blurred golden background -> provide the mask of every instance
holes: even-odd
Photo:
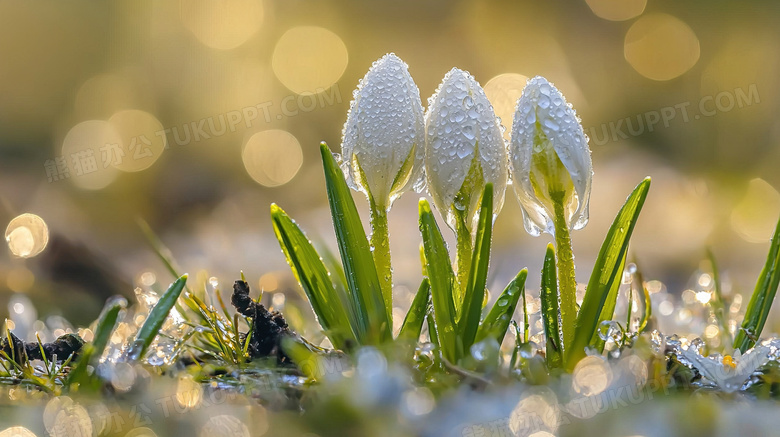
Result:
[[[453,65],[469,71],[482,84],[508,130],[515,102],[528,77],[543,75],[556,84],[576,109],[590,138],[595,172],[589,226],[573,235],[579,280],[585,283],[604,234],[627,193],[645,176],[653,176],[653,185],[631,248],[646,277],[662,281],[673,295],[697,286],[706,246],[711,246],[720,262],[729,292],[751,292],[780,210],[780,120],[777,116],[780,70],[780,8],[772,1],[731,2],[618,0],[534,1],[357,1],[183,0],[179,1],[53,2],[1,2],[0,16],[0,221],[7,224],[8,249],[0,257],[0,314],[9,314],[33,302],[40,317],[60,313],[79,325],[93,321],[106,297],[119,293],[131,296],[134,286],[158,288],[171,280],[146,243],[135,218],[142,217],[161,236],[185,271],[219,277],[226,286],[243,270],[251,284],[272,294],[277,307],[298,294],[270,227],[268,204],[279,202],[312,237],[335,248],[317,149],[320,140],[337,150],[353,89],[374,60],[391,51],[406,61],[425,101]],[[504,285],[521,267],[530,267],[530,284],[537,284],[547,238],[526,235],[516,200],[509,198],[497,221],[492,283]],[[420,280],[415,194],[406,194],[389,214],[397,293],[414,289]],[[357,205],[365,211],[366,201],[356,192]]]

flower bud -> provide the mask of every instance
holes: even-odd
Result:
[[[342,169],[351,188],[366,193],[379,209],[388,209],[394,200],[415,183],[422,180],[424,145],[424,117],[419,91],[408,71],[408,66],[394,54],[387,54],[373,64],[354,92],[347,119],[343,129],[342,152]]]
[[[589,199],[593,172],[588,141],[575,111],[558,90],[543,77],[538,76],[529,80],[518,100],[513,122],[510,149],[511,169],[514,188],[523,212],[525,228],[529,234],[537,236],[543,231],[554,235],[555,207],[562,208],[565,225],[570,229],[581,229],[587,224]]]
[[[428,189],[436,206],[451,228],[455,229],[457,220],[463,220],[469,231],[473,231],[478,217],[478,210],[486,183],[492,182],[494,191],[494,215],[498,214],[502,208],[508,176],[507,169],[506,146],[502,136],[501,126],[482,88],[469,73],[453,67],[445,76],[438,89],[429,100],[429,107],[426,116],[426,144],[425,163]]]

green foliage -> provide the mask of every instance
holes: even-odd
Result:
[[[43,352],[43,343],[38,336],[37,343],[43,357],[43,370],[32,364],[23,345],[16,343],[19,348],[15,347],[9,348],[10,356],[5,350],[0,350],[0,379],[9,378],[24,385],[36,387],[44,392],[57,396],[61,394],[63,385],[68,373],[69,366],[74,355],[70,356],[63,360],[49,361]],[[15,344],[12,339],[14,335],[6,328],[4,340],[9,344]]]
[[[559,314],[559,297],[557,283],[555,255],[555,251],[552,244],[548,244],[541,275],[541,287],[540,294],[542,318],[546,340],[546,356],[548,368],[552,369],[561,367],[563,362],[563,350],[561,346]]]
[[[590,345],[600,352],[603,352],[605,341],[600,338],[599,333],[604,322],[612,320],[617,302],[618,294],[622,282],[621,280],[626,264],[627,251],[622,253],[622,255],[618,262],[618,266],[615,274],[619,276],[612,279],[607,292],[607,296],[600,313],[597,324],[590,341]],[[626,325],[626,330],[629,328]]]
[[[367,237],[349,188],[344,178],[343,173],[327,145],[323,143],[320,148],[325,174],[326,185],[333,223],[352,304],[356,312],[362,316],[356,320],[361,332],[367,333],[367,337],[361,340],[366,344],[377,344],[389,340],[392,335],[388,311],[385,307],[381,286]]]
[[[643,294],[644,304],[644,312],[637,329],[637,334],[641,334],[646,328],[649,321],[652,316],[652,304],[650,294],[645,284],[643,272],[639,267],[637,262],[633,262],[637,266],[634,275],[635,281],[639,286]],[[629,318],[631,313],[629,310]]]
[[[180,299],[183,304],[182,315],[188,320],[187,324],[195,328],[185,338],[180,340],[180,344],[201,354],[223,363],[242,366],[248,359],[247,351],[252,331],[251,326],[245,339],[242,343],[239,330],[241,315],[237,313],[230,314],[224,302],[219,289],[214,289],[214,296],[218,302],[219,310],[208,304],[195,293],[187,292]],[[206,294],[206,286],[204,283],[202,289],[204,299]]]
[[[744,352],[755,344],[763,329],[780,282],[780,222],[779,220],[776,229],[772,238],[766,262],[759,276],[753,293],[749,302],[743,322],[736,336],[733,347]]]
[[[463,345],[458,337],[457,314],[455,309],[454,294],[456,281],[445,242],[427,200],[421,199],[419,203],[419,223],[422,236],[425,258],[425,267],[430,283],[433,306],[434,327],[440,348],[445,358],[449,361],[455,363],[463,354]]]
[[[185,286],[188,276],[184,274],[171,284],[151,311],[143,325],[137,334],[128,351],[127,356],[130,361],[137,361],[143,358],[146,352],[151,344],[157,336],[169,313],[176,303]]]
[[[507,286],[497,300],[480,325],[476,338],[476,343],[488,336],[493,336],[499,345],[502,343],[509,327],[511,320],[521,296],[525,298],[525,283],[527,276],[527,270],[523,268]],[[523,333],[527,333],[528,329],[527,322]],[[526,311],[524,309],[524,319],[527,319]]]
[[[364,330],[358,330],[366,324],[357,322],[361,316],[349,302],[344,290],[335,288],[331,280],[331,276],[317,252],[308,239],[294,222],[281,208],[274,204],[271,208],[271,215],[274,231],[290,266],[295,276],[310,302],[316,317],[331,342],[337,348],[346,349],[350,341],[362,340],[366,334]]]
[[[487,184],[481,202],[471,266],[460,312],[457,311],[457,290],[459,286],[451,265],[450,256],[440,230],[427,201],[423,199],[419,202],[420,226],[423,242],[423,255],[424,269],[430,281],[433,306],[433,321],[432,338],[435,338],[444,358],[452,365],[459,363],[467,354],[474,343],[491,335],[500,344],[503,340],[519,300],[525,293],[526,269],[522,270],[506,288],[483,320],[481,316],[489,265],[493,218],[492,211],[493,196],[491,184]]]
[[[485,293],[489,265],[491,245],[493,216],[493,186],[489,182],[485,187],[480,208],[471,264],[458,320],[458,329],[464,351],[468,350],[474,342],[480,322],[483,302]]]
[[[415,342],[419,339],[426,316],[430,309],[430,284],[428,278],[424,278],[417,292],[409,310],[404,320],[399,333],[397,339],[403,341],[411,341]]]
[[[81,354],[74,364],[65,381],[64,385],[68,387],[77,387],[81,388],[88,385],[96,388],[95,378],[90,377],[88,370],[88,366],[94,366],[97,362],[108,344],[112,333],[117,323],[120,311],[124,308],[124,299],[112,299],[107,302],[100,315],[96,326],[92,343],[85,345],[82,350]]]
[[[612,313],[604,314],[603,311],[615,284],[620,282],[622,275],[630,238],[649,189],[651,181],[647,177],[634,190],[629,196],[616,217],[608,231],[594,266],[576,322],[573,343],[564,345],[564,359],[567,370],[571,371],[579,360],[585,356],[585,348],[589,345],[601,321],[612,319]]]
[[[321,144],[321,153],[329,202],[341,263],[335,262],[334,256],[325,251],[325,262],[306,236],[290,217],[278,206],[272,205],[271,214],[274,230],[287,261],[310,302],[320,324],[335,347],[346,350],[355,345],[379,345],[392,340],[391,308],[387,307],[375,261],[355,204],[342,172],[327,145]],[[430,288],[428,281],[424,281],[404,321],[399,338],[417,340],[428,312]]]

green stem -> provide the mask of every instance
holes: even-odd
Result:
[[[381,290],[385,306],[388,316],[392,321],[392,274],[391,259],[389,243],[389,235],[387,219],[387,212],[385,208],[378,205],[370,198],[370,225],[372,230],[370,238],[370,243],[372,247],[372,253],[379,278]]]
[[[456,243],[457,273],[459,290],[455,300],[458,310],[463,302],[463,297],[468,283],[473,251],[471,233],[466,225],[465,218],[465,214],[460,212],[456,211],[456,233],[457,239]]]
[[[554,206],[555,242],[558,256],[556,265],[558,276],[560,302],[561,320],[563,335],[564,354],[569,355],[566,347],[573,342],[575,323],[577,314],[576,301],[576,284],[574,259],[568,222],[565,215],[562,195],[557,196],[553,193],[552,199]]]

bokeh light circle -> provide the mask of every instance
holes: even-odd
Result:
[[[299,26],[291,29],[284,33],[275,46],[272,59],[272,68],[277,78],[289,89],[298,94],[307,94],[320,92],[331,86],[338,81],[346,69],[348,61],[348,51],[343,41],[339,36],[327,29],[321,27],[307,26]]]
[[[139,427],[141,428],[136,428],[128,432],[124,437],[157,437],[157,434],[151,429],[147,427]]]
[[[622,21],[637,17],[643,13],[647,4],[647,0],[586,0],[586,2],[594,14],[601,18],[612,21]]]
[[[222,50],[227,50],[235,48],[243,44],[260,29],[263,21],[264,13],[262,0],[180,0],[180,16],[185,27],[193,33],[200,42],[209,47]]]
[[[201,403],[203,395],[203,389],[201,384],[193,379],[190,375],[179,379],[175,398],[177,402],[182,408],[189,409],[195,408]]]
[[[152,114],[138,110],[123,110],[112,115],[109,120],[121,138],[121,157],[116,154],[112,157],[111,165],[120,170],[127,172],[135,172],[147,169],[161,156],[167,144],[166,136],[161,123]]]
[[[584,358],[577,364],[573,373],[573,387],[576,392],[585,396],[593,396],[598,395],[606,390],[610,383],[612,378],[612,372],[610,366],[604,359],[599,356],[589,356]]]
[[[757,178],[750,181],[743,197],[735,207],[731,215],[731,227],[743,240],[753,243],[767,243],[772,236],[776,223],[777,217],[780,213],[780,193],[763,179]]]
[[[211,417],[202,428],[199,434],[200,437],[249,437],[250,435],[248,428],[240,419],[230,415],[216,415],[218,416]]]
[[[6,429],[0,432],[0,437],[38,437],[33,432],[28,429],[24,427],[19,426],[15,426]]]
[[[297,139],[291,133],[281,130],[267,130],[256,133],[249,138],[243,147],[242,158],[246,170],[253,180],[266,187],[274,187],[282,185],[290,181],[297,173],[302,165],[303,157],[301,147]]]
[[[657,13],[643,16],[632,25],[626,34],[624,46],[624,57],[639,74],[653,80],[661,81],[670,80],[683,74],[695,65],[700,56],[700,47],[698,38],[690,27],[682,21],[668,14]]]
[[[80,435],[89,436],[93,434],[93,430],[92,421],[86,409],[66,396],[59,396],[51,399],[47,404],[43,413],[43,420],[45,428],[51,437],[66,437],[76,435]]]
[[[521,94],[527,82],[528,77],[515,73],[505,73],[492,78],[485,84],[484,89],[486,95],[493,106],[495,113],[501,120],[502,125],[506,128],[504,132],[505,138],[509,139],[516,103]]]
[[[91,190],[96,190],[104,188],[114,181],[118,174],[117,170],[103,159],[115,147],[123,147],[121,137],[110,122],[99,120],[88,120],[80,123],[73,127],[64,138],[61,150],[61,157],[66,161],[69,174],[69,179],[78,187]]]
[[[43,251],[48,243],[49,239],[49,235],[48,226],[42,218],[34,214],[24,213],[11,220],[8,225],[5,234],[5,238],[11,252],[17,257],[26,258],[34,257]]]

